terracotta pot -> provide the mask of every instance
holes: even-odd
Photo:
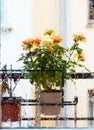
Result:
[[[15,121],[19,121],[21,117],[21,99],[2,99],[1,103],[2,105],[1,109],[2,107],[2,121],[6,122],[7,121],[9,120],[15,122]]]
[[[40,93],[40,97],[39,101],[40,99],[40,104],[46,103],[50,103],[48,104],[53,103],[58,103],[56,104],[62,103],[62,92],[58,91],[53,91],[55,92],[42,92]],[[56,115],[60,114],[61,106],[56,105],[54,106],[49,105],[45,106],[46,105],[42,106],[41,107],[41,113],[45,115]]]

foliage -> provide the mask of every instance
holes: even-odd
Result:
[[[26,78],[30,79],[30,82],[36,86],[42,88],[42,89],[50,91],[52,89],[54,89],[54,86],[60,89],[61,86],[62,88],[62,77],[65,77],[67,80],[67,78],[72,79],[72,74],[76,73],[76,66],[83,67],[88,70],[85,66],[80,63],[85,61],[83,49],[80,46],[79,48],[80,42],[85,42],[86,40],[86,39],[83,34],[74,34],[73,37],[73,44],[70,48],[66,48],[60,45],[60,43],[63,40],[60,35],[56,35],[54,31],[55,30],[47,30],[47,31],[43,33],[43,36],[36,38],[30,38],[23,41],[22,42],[22,47],[24,52],[21,55],[19,59],[19,61],[23,61],[24,66],[23,67],[24,70],[27,71]]]

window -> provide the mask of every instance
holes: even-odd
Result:
[[[94,20],[94,0],[90,0],[90,5],[89,9],[90,7],[89,12],[89,18],[90,20]]]
[[[87,3],[89,3],[88,16],[88,23],[89,27],[94,27],[94,0],[89,0],[89,2]]]
[[[89,95],[89,117],[92,117],[90,118],[94,117],[94,89],[92,89],[88,91]],[[90,126],[94,126],[94,120],[90,120],[89,125]]]
[[[4,32],[9,32],[13,29],[12,28],[8,26],[7,12],[7,10],[8,0],[0,0],[0,8],[1,6],[0,13],[0,22],[1,28],[0,29],[1,33]]]

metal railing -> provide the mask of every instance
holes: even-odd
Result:
[[[42,104],[36,99],[22,99],[21,107],[22,106],[26,106],[24,105],[30,106],[50,106],[48,105],[53,106],[75,106],[74,111],[76,112],[77,107],[76,106],[78,102],[79,98],[78,100],[78,97],[74,97],[74,100],[72,101],[63,101],[63,102],[58,104],[56,103],[49,103],[51,104],[45,103],[46,104],[42,103]],[[80,117],[74,116],[76,117],[42,117],[38,119],[43,121],[44,120],[56,121],[54,120],[67,120],[74,121],[75,125],[76,128],[76,121],[83,120],[87,120],[89,121],[94,120],[94,117]],[[73,79],[94,79],[94,72],[90,73],[78,73],[74,75],[72,75]],[[24,78],[22,74],[22,70],[8,70],[7,71],[10,75],[10,71],[13,73],[11,73],[13,77],[14,74],[17,74],[21,76],[19,77],[23,79]],[[21,121],[28,120],[28,121],[31,120],[36,120],[36,118],[32,117],[28,118],[21,118]],[[0,70],[0,74],[1,74],[3,70]],[[63,92],[62,90],[62,94],[63,96]],[[15,104],[11,104],[9,105],[13,105]],[[64,80],[63,78],[62,80]],[[2,103],[1,105],[3,105]],[[28,105],[27,104],[28,102]]]

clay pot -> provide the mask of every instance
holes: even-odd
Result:
[[[13,122],[18,121],[21,119],[21,99],[17,99],[16,97],[16,99],[10,98],[6,99],[2,99],[1,101],[2,107],[1,106],[2,110],[2,121],[6,122],[7,121],[9,120]]]
[[[62,102],[62,92],[58,91],[53,91],[55,92],[40,92],[40,99],[39,97],[40,104],[46,103],[50,104],[54,104],[52,103],[57,104],[63,103]],[[41,107],[41,113],[45,115],[56,115],[60,114],[61,108],[61,104],[60,106],[58,105],[52,106],[54,105],[45,105],[47,106],[44,105],[42,106]]]

